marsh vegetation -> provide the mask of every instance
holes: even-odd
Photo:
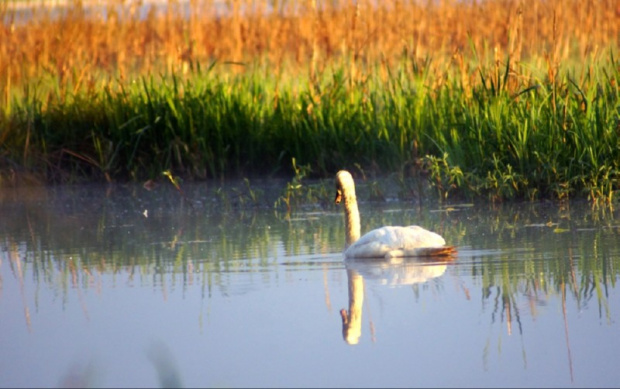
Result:
[[[330,177],[344,167],[363,177],[392,177],[407,187],[420,180],[431,185],[441,198],[461,197],[491,199],[589,198],[593,202],[611,203],[618,187],[620,156],[620,100],[618,46],[620,18],[617,2],[600,0],[388,1],[273,1],[257,2],[169,1],[157,5],[118,1],[103,2],[71,1],[60,11],[35,1],[27,17],[20,17],[10,1],[0,5],[0,58],[0,186],[27,182],[50,183],[165,180],[162,171],[185,180],[242,177],[297,177],[300,167],[309,178]]]

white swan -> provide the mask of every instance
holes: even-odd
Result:
[[[351,175],[348,171],[342,170],[336,174],[336,186],[337,192],[335,203],[339,204],[344,199],[346,236],[345,253],[345,258],[382,258],[428,256],[442,256],[455,254],[456,250],[454,246],[446,246],[444,238],[437,234],[418,226],[409,226],[405,227],[395,226],[389,226],[378,228],[367,233],[360,238],[360,220],[355,191],[355,185]]]

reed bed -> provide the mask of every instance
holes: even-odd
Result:
[[[158,177],[167,169],[187,179],[198,179],[295,173],[293,160],[317,176],[329,176],[342,167],[375,174],[398,173],[399,179],[426,177],[442,197],[461,195],[497,199],[586,197],[609,202],[617,189],[620,159],[620,105],[618,47],[620,32],[620,4],[612,0],[362,1],[319,1],[221,2],[192,0],[149,4],[73,1],[59,11],[31,1],[29,11],[19,11],[6,2],[0,5],[0,80],[3,108],[0,123],[0,177],[7,184],[31,175],[44,182],[73,182],[87,180],[143,180]]]

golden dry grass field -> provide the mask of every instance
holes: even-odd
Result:
[[[516,73],[529,73],[518,65],[527,63],[529,68],[547,69],[551,76],[561,62],[580,62],[603,55],[609,47],[617,48],[620,31],[620,2],[613,0],[426,0],[294,1],[278,0],[270,1],[234,0],[218,3],[208,0],[149,2],[129,2],[125,0],[95,1],[75,1],[67,0],[63,18],[54,13],[59,7],[46,7],[44,2],[24,2],[32,7],[33,15],[20,21],[9,1],[0,6],[0,15],[4,21],[0,30],[0,81],[6,97],[10,88],[25,81],[50,76],[70,81],[74,88],[91,82],[103,72],[122,76],[131,73],[142,74],[164,70],[175,72],[187,71],[192,63],[208,63],[216,59],[222,63],[262,63],[277,74],[284,72],[296,78],[298,72],[309,72],[310,77],[333,63],[345,60],[353,73],[363,72],[364,65],[382,63],[388,68],[405,53],[420,60],[432,60],[432,71],[439,74],[454,66],[458,68],[467,84],[477,80],[476,65],[510,58]],[[242,66],[230,66],[235,71],[242,71]],[[87,12],[95,7],[99,12]]]

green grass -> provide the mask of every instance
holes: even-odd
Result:
[[[620,63],[611,54],[603,61],[573,67],[561,68],[551,81],[547,76],[518,82],[518,88],[509,85],[515,79],[509,59],[500,67],[479,70],[477,87],[465,87],[455,71],[448,71],[440,84],[428,74],[428,63],[419,64],[406,57],[383,76],[381,66],[364,68],[364,78],[352,79],[344,67],[327,68],[319,79],[275,77],[269,69],[256,67],[236,76],[222,70],[223,64],[213,64],[204,70],[196,66],[189,75],[163,74],[124,79],[101,78],[100,84],[76,87],[55,80],[35,81],[12,93],[11,103],[5,107],[0,122],[0,184],[9,184],[16,172],[35,174],[48,183],[161,179],[163,170],[186,179],[295,175],[294,159],[308,177],[330,177],[342,167],[379,176],[397,172],[402,179],[426,177],[441,197],[489,198],[494,200],[587,197],[594,201],[611,202],[618,187],[620,156],[620,91],[618,85]]]

